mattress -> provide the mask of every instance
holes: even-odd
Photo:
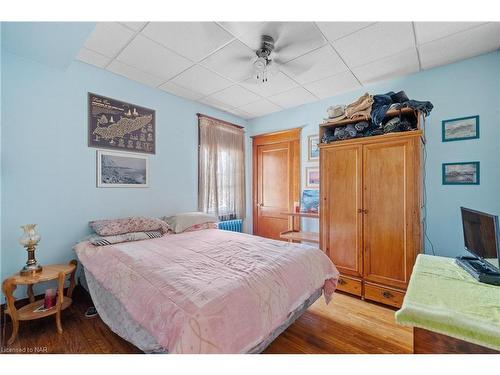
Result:
[[[159,344],[156,341],[149,333],[132,319],[121,303],[88,272],[84,270],[88,288],[95,306],[101,318],[108,326],[111,330],[146,353],[155,354],[168,353],[168,351]],[[247,353],[252,354],[261,353],[283,332],[311,306],[322,295],[322,288],[319,288],[301,304],[298,308],[291,312],[285,321],[278,327],[264,340],[248,351]]]
[[[146,352],[197,353],[252,353],[261,351],[323,293],[328,303],[336,286],[338,272],[327,256],[319,250],[306,245],[287,243],[239,233],[208,229],[194,232],[165,236],[161,238],[96,247],[85,241],[74,248],[84,268],[92,297],[102,318],[115,332]]]

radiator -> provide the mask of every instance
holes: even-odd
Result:
[[[222,230],[232,231],[237,232],[242,232],[242,219],[234,219],[236,220],[231,220],[223,221],[218,223],[218,228]]]

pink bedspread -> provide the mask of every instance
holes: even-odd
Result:
[[[81,263],[101,284],[115,295],[133,319],[143,327],[170,353],[244,353],[265,339],[275,329],[286,320],[287,316],[315,291],[323,286],[324,296],[328,304],[336,286],[338,271],[326,255],[321,251],[308,246],[281,242],[250,235],[213,229],[165,236],[161,238],[97,247],[87,242],[80,243],[74,248]]]

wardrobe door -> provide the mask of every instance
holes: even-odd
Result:
[[[322,148],[320,153],[321,197],[321,206],[320,210],[321,220],[321,247],[331,259],[341,273],[345,275],[362,276],[362,218],[361,209],[362,199],[361,195],[362,145],[352,145],[350,146],[335,146]]]
[[[364,279],[394,287],[405,289],[409,279],[414,257],[413,220],[412,215],[415,211],[418,193],[415,165],[415,147],[413,138],[408,138],[404,140],[383,142],[365,145],[363,149],[364,166],[363,171],[363,204],[364,212],[363,229],[364,251]]]

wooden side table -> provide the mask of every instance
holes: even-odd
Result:
[[[9,345],[13,343],[17,337],[19,325],[19,321],[32,320],[46,317],[55,314],[56,318],[56,325],[58,333],[62,333],[62,327],[60,317],[62,311],[71,305],[72,301],[71,297],[75,284],[75,277],[77,261],[72,259],[68,264],[44,265],[42,272],[32,275],[26,276],[22,276],[18,273],[4,280],[2,284],[2,289],[7,301],[7,308],[4,312],[11,316],[13,327],[12,335],[8,341]],[[58,279],[58,289],[56,305],[51,309],[44,311],[34,311],[44,304],[44,300],[35,301],[35,297],[33,291],[33,285],[39,283]],[[18,285],[27,285],[27,293],[30,303],[18,309],[15,308],[13,293]],[[65,278],[70,274],[70,285],[66,296],[64,296],[64,286]]]

